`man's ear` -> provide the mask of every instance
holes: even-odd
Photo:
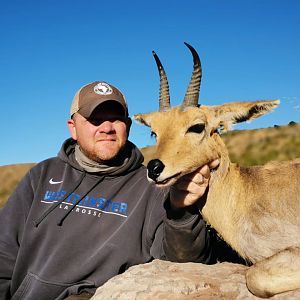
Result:
[[[73,119],[69,119],[67,122],[67,125],[70,132],[71,136],[74,140],[77,140],[77,134],[76,130],[75,121]]]
[[[128,117],[126,121],[127,136],[128,139],[128,137],[130,132],[131,124],[132,126],[132,121],[130,117]]]

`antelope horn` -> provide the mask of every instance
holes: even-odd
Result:
[[[200,86],[202,74],[201,62],[199,57],[195,49],[190,45],[186,43],[184,43],[189,49],[191,52],[193,56],[193,63],[194,63],[192,76],[186,93],[181,107],[183,108],[188,107],[193,107],[198,106],[198,102],[200,90]]]
[[[165,111],[169,109],[170,109],[170,103],[169,86],[166,74],[164,69],[157,55],[153,50],[152,53],[154,57],[158,68],[160,79],[160,83],[159,102],[159,111]]]

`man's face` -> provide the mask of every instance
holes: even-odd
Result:
[[[68,121],[68,126],[73,139],[77,140],[82,152],[89,158],[95,161],[100,162],[110,161],[115,158],[126,143],[130,126],[130,120],[124,117],[124,113],[122,107],[114,101],[107,101],[101,104],[96,108],[88,119],[85,118],[78,113],[75,113],[72,119]]]

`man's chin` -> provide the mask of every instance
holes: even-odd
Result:
[[[106,147],[105,151],[99,151],[97,154],[96,161],[107,165],[120,165],[120,163],[123,163],[124,159],[124,155],[121,154],[123,153],[122,149],[112,149],[108,150]]]
[[[117,153],[101,153],[101,155],[97,155],[96,160],[96,161],[100,163],[109,164],[116,160],[118,156]]]

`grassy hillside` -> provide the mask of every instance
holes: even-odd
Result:
[[[284,126],[252,130],[238,131],[238,130],[227,133],[221,136],[228,148],[231,160],[245,166],[263,164],[272,160],[289,160],[300,156],[300,123],[291,123],[288,125]],[[0,166],[0,208],[4,204],[15,186],[33,164],[21,164],[17,165]],[[147,163],[147,157],[151,157],[151,149],[148,149],[148,151],[144,151],[146,158],[145,162]]]
[[[232,131],[225,134],[222,137],[228,149],[231,160],[245,166],[257,165],[264,164],[269,161],[275,160],[279,161],[288,160],[295,158],[300,157],[300,123],[295,123],[291,122],[289,125],[283,126],[276,126],[269,128],[241,131]]]
[[[15,187],[20,180],[25,174],[34,164],[30,163],[26,164],[18,164],[14,165],[0,166],[0,207],[2,207],[11,193],[15,188]]]

